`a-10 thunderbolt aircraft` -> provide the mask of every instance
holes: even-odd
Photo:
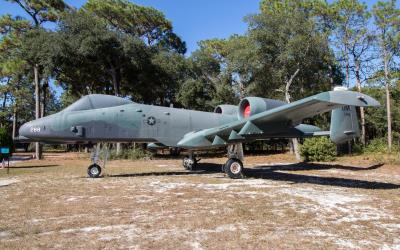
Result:
[[[243,152],[242,143],[273,138],[299,138],[315,136],[330,136],[331,140],[337,144],[345,142],[359,135],[359,127],[355,107],[380,106],[378,102],[371,97],[361,93],[350,91],[342,87],[337,87],[333,91],[325,92],[290,103],[286,103],[281,101],[256,97],[248,97],[241,100],[238,106],[230,105],[220,105],[216,107],[214,113],[141,104],[119,97],[107,95],[95,94],[85,96],[60,112],[24,124],[19,131],[19,139],[24,140],[61,144],[72,143],[84,143],[91,144],[103,142],[140,142],[153,143],[153,146],[182,148],[189,150],[189,155],[184,158],[183,165],[187,170],[192,170],[196,164],[195,152],[200,150],[221,147],[228,147],[228,160],[222,168],[230,178],[241,178],[243,170]],[[303,119],[317,115],[332,110],[330,131],[322,131],[318,127],[301,123]],[[101,173],[101,167],[95,161],[88,169],[89,177],[98,177]]]

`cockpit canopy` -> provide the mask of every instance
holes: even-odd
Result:
[[[119,97],[115,96],[99,94],[92,94],[83,97],[77,101],[66,108],[65,107],[64,111],[76,111],[87,110],[103,108],[118,106],[133,103],[132,101]]]

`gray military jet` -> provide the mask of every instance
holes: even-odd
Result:
[[[339,144],[359,136],[359,127],[355,107],[379,106],[378,102],[370,96],[338,87],[333,91],[325,92],[296,101],[289,104],[281,101],[256,97],[248,97],[241,100],[238,106],[230,105],[218,105],[213,113],[141,104],[119,97],[107,95],[95,94],[85,96],[60,112],[24,124],[19,131],[20,139],[24,140],[63,144],[70,143],[86,143],[91,144],[103,142],[141,142],[152,143],[152,147],[170,147],[187,149],[190,154],[183,159],[183,165],[185,169],[191,170],[196,166],[197,160],[195,156],[195,151],[219,147],[228,147],[228,159],[223,169],[230,178],[241,178],[243,170],[243,154],[242,143],[271,138],[299,138],[315,136],[329,136],[333,142]],[[332,110],[330,131],[322,131],[318,127],[301,123],[303,119],[317,115]],[[99,177],[102,168],[95,161],[88,169],[89,177]]]

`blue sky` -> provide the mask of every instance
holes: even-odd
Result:
[[[259,0],[135,0],[134,3],[141,5],[153,7],[163,12],[167,18],[172,22],[175,33],[179,35],[187,44],[187,55],[196,50],[198,42],[205,39],[216,38],[226,38],[234,34],[242,34],[246,32],[248,26],[242,21],[246,15],[258,12],[259,6]],[[19,15],[29,18],[17,4],[10,3],[4,0],[0,0],[0,15],[8,13],[14,15]],[[82,6],[87,0],[64,0],[67,4],[77,7]],[[56,91],[56,97],[63,93],[61,88],[51,83],[51,87]]]
[[[173,24],[175,32],[187,43],[188,55],[197,48],[197,42],[205,39],[214,38],[226,38],[233,34],[242,34],[246,32],[247,26],[243,21],[243,17],[249,14],[258,12],[259,4],[259,0],[136,0],[132,2],[142,5],[153,7],[163,12],[166,16]],[[24,16],[26,15],[17,4],[10,3],[4,0],[0,0],[0,15],[7,13]],[[76,7],[82,6],[87,0],[64,0],[69,4]]]
[[[213,38],[226,38],[233,34],[242,34],[246,32],[248,26],[243,21],[243,17],[249,14],[253,14],[258,12],[260,0],[134,0],[133,2],[141,5],[153,7],[163,12],[170,21],[172,21],[175,32],[187,43],[188,55],[197,48],[197,43],[202,40]],[[10,3],[4,0],[0,0],[0,15],[7,13],[24,16],[26,15],[17,4]],[[87,0],[64,0],[69,4],[76,7],[82,6]],[[378,0],[369,0],[364,2],[371,7]],[[327,1],[332,3],[332,0]],[[398,0],[397,4],[400,4]]]
[[[242,19],[247,15],[259,12],[259,4],[260,0],[130,0],[139,5],[149,6],[153,7],[163,12],[167,18],[172,22],[175,33],[179,35],[187,44],[187,57],[192,52],[198,48],[197,43],[202,40],[214,38],[226,38],[234,34],[241,34],[245,33],[247,29],[247,25]],[[8,13],[15,15],[27,16],[17,4],[10,3],[5,0],[0,0],[0,15]],[[69,4],[78,8],[86,2],[85,0],[63,0]],[[362,1],[370,7],[378,1],[376,0]],[[397,6],[400,6],[400,1],[397,1]],[[60,89],[56,88],[59,94]],[[334,0],[328,0],[329,3]]]

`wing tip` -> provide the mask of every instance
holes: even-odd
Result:
[[[339,91],[335,90],[337,91],[329,91],[329,102],[345,105],[353,106],[366,107],[377,107],[381,106],[381,104],[371,96],[359,92],[344,90]]]

